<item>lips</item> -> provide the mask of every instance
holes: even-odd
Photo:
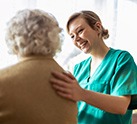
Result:
[[[80,44],[79,45],[80,48],[83,49],[84,49],[85,45],[86,47],[87,41],[85,41]]]

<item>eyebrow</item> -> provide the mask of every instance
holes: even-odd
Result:
[[[76,28],[76,29],[73,30],[76,31],[80,28],[83,26],[82,25],[78,25]]]

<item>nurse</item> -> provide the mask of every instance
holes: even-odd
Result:
[[[133,109],[135,109],[137,101],[136,102],[137,92],[137,67],[135,62],[132,56],[129,52],[124,50],[116,49],[109,47],[104,43],[104,39],[106,39],[109,37],[108,30],[104,28],[100,19],[98,15],[92,11],[88,11],[84,10],[84,11],[77,12],[70,16],[66,25],[68,34],[70,35],[75,46],[77,47],[85,53],[90,55],[90,57],[78,63],[74,66],[74,71],[72,75],[70,72],[64,72],[60,73],[56,71],[52,72],[53,77],[50,81],[57,94],[65,98],[70,99],[77,102],[78,110],[78,124],[132,124],[132,113]]]

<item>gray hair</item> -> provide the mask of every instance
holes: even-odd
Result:
[[[5,37],[7,45],[9,49],[9,52],[13,54],[17,54],[21,56],[38,55],[45,55],[50,54],[54,57],[57,52],[60,52],[61,48],[61,42],[63,39],[62,34],[61,36],[62,30],[60,27],[56,19],[52,14],[45,12],[41,10],[36,9],[32,10],[26,9],[25,10],[21,10],[17,12],[15,16],[7,23],[6,35]]]

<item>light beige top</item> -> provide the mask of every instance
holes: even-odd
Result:
[[[29,57],[19,63],[4,69],[0,71],[0,124],[77,124],[77,110],[76,103],[73,102],[62,98],[58,96],[52,88],[49,79],[51,76],[51,71],[54,70],[63,71],[63,69],[56,63],[54,59],[50,58],[42,57]]]

